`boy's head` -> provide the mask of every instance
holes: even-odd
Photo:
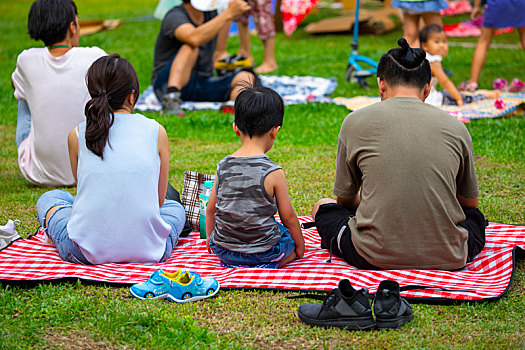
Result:
[[[431,24],[424,27],[420,32],[419,36],[421,48],[427,52],[432,55],[438,55],[444,58],[448,53],[448,42],[445,31],[440,25],[436,24]]]
[[[28,33],[31,38],[35,40],[42,40],[47,47],[65,39],[69,27],[72,22],[76,25],[77,8],[75,4],[72,0],[36,0],[31,6],[28,17]]]
[[[240,131],[251,138],[255,135],[262,135],[266,133],[276,126],[282,126],[284,111],[284,103],[280,95],[272,89],[264,87],[250,87],[242,90],[236,98],[234,107],[235,113],[235,123]]]
[[[431,72],[430,65],[423,50],[418,48],[411,48],[405,38],[399,38],[398,45],[402,48],[395,48],[390,50],[385,54],[381,58],[377,68],[377,75],[378,79],[385,82],[391,87],[402,86],[422,89],[431,81]]]

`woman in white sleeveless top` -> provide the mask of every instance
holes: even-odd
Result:
[[[41,196],[37,204],[37,216],[62,259],[74,263],[91,264],[135,262],[142,263],[155,263],[167,260],[177,242],[185,221],[184,209],[180,203],[165,198],[168,184],[169,156],[168,138],[165,129],[155,121],[138,114],[131,114],[139,94],[139,85],[135,71],[128,61],[115,54],[99,58],[88,70],[87,83],[91,99],[85,106],[86,121],[71,131],[68,137],[69,156],[73,175],[77,183],[77,198],[62,190],[53,190]]]

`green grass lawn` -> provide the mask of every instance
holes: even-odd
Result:
[[[301,323],[296,316],[297,307],[304,301],[286,300],[287,293],[224,291],[211,300],[181,305],[160,301],[146,302],[131,298],[128,288],[93,285],[78,282],[34,285],[29,287],[0,284],[0,348],[231,348],[345,348],[349,347],[376,348],[523,348],[525,344],[525,264],[519,260],[511,288],[503,298],[494,303],[448,306],[414,305],[415,320],[397,331],[349,332],[340,330],[311,328]],[[337,135],[342,121],[349,112],[343,107],[327,104],[287,106],[283,127],[269,156],[283,167],[288,179],[293,205],[299,215],[308,215],[310,208],[317,199],[331,195],[334,174]],[[27,36],[26,21],[31,0],[0,1],[0,185],[0,224],[11,218],[22,219],[20,233],[26,237],[37,229],[35,202],[46,189],[31,186],[18,171],[15,142],[16,104],[10,82],[17,55],[24,49],[43,44],[34,42]],[[476,120],[467,125],[472,136],[480,191],[480,207],[490,221],[525,225],[525,117],[516,116],[497,120]],[[181,189],[184,169],[213,173],[218,161],[238,147],[238,141],[231,129],[232,116],[213,111],[188,112],[186,118],[173,118],[154,113],[147,113],[166,127],[170,140],[170,183]],[[366,91],[345,81],[344,74],[350,50],[351,35],[310,36],[301,28],[289,38],[279,33],[277,38],[278,75],[311,75],[336,78],[339,85],[333,96],[377,95],[377,84],[370,78],[371,91]],[[81,39],[81,46],[98,46],[110,53],[118,53],[134,64],[143,90],[149,85],[155,39],[160,21],[127,21],[117,30],[99,33]],[[152,14],[157,0],[103,1],[77,0],[80,18],[133,18]],[[525,81],[523,70],[524,50],[494,49],[489,51],[480,81],[481,88],[489,88],[494,78],[502,76],[509,80],[516,76]],[[468,79],[473,48],[453,47],[442,64],[453,72],[452,80],[456,83]],[[360,35],[360,53],[376,59],[395,44],[402,31],[398,30],[383,36]],[[256,63],[262,60],[262,46],[255,36],[251,38]],[[497,43],[517,43],[517,32],[494,38]],[[322,18],[330,12],[322,11],[307,18],[306,23]],[[232,37],[228,45],[233,53],[239,42]],[[447,23],[463,20],[466,16],[445,19]],[[453,41],[476,41],[472,38]]]

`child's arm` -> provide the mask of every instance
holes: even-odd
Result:
[[[72,172],[75,182],[76,184],[77,182],[77,176],[78,158],[79,148],[78,141],[78,137],[76,132],[76,128],[72,129],[68,135],[68,149],[71,167]]]
[[[159,124],[158,147],[159,154],[160,160],[160,169],[158,187],[158,192],[159,208],[163,205],[165,200],[168,183],[169,163],[169,143],[167,134],[163,126]]]
[[[284,226],[289,229],[291,236],[295,243],[295,252],[298,258],[302,258],[304,255],[305,247],[305,243],[298,219],[291,203],[287,188],[287,184],[284,172],[281,168],[272,172],[266,178],[265,184],[268,194],[272,195],[272,191],[267,190],[273,187],[273,193],[276,199],[279,215]],[[268,186],[266,186],[267,182],[268,181]]]
[[[215,225],[215,221],[216,205],[217,199],[215,189],[215,185],[214,183],[208,202],[206,210],[206,232],[207,238],[206,242],[207,248],[209,253],[213,253],[213,252],[209,244],[209,239],[210,235],[214,229]]]
[[[447,76],[442,67],[441,63],[437,61],[430,63],[431,67],[432,75],[436,77],[439,83],[443,88],[449,92],[452,97],[456,100],[458,106],[463,106],[463,100],[459,92],[451,80]]]

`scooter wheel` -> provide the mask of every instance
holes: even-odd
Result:
[[[348,65],[346,71],[345,77],[347,81],[352,82],[357,82],[356,73],[357,72],[356,68],[352,65]]]

